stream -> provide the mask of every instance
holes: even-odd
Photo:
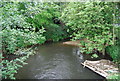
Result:
[[[66,45],[64,45],[61,42],[57,43],[49,43],[42,45],[40,45],[37,47],[36,54],[32,56],[26,61],[28,64],[23,66],[23,67],[19,69],[17,74],[14,76],[18,79],[104,79],[104,78],[93,72],[87,68],[84,68],[81,64],[82,61],[83,63],[87,56],[80,54],[78,58],[78,55],[80,50],[78,50],[78,47]]]

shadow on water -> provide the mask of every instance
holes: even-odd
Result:
[[[37,50],[37,54],[34,54],[36,55],[30,57],[27,61],[28,64],[26,65],[24,65],[24,67],[20,69],[16,75],[16,78],[19,79],[104,79],[104,78],[100,76],[88,69],[83,67],[81,64],[81,62],[83,62],[85,60],[83,55],[82,55],[79,57],[77,56],[78,52],[78,48],[74,46],[70,46],[64,45],[61,43],[50,43],[52,44],[47,44],[38,46]]]

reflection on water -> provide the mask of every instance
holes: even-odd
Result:
[[[80,51],[77,47],[71,46],[62,45],[62,43],[54,43],[52,44],[46,44],[42,46],[38,46],[37,53],[36,55],[30,57],[27,61],[28,64],[24,66],[24,67],[20,69],[16,75],[16,78],[19,79],[103,79],[102,77],[96,74],[90,70],[86,68],[83,68],[83,67],[80,63],[84,61],[84,56],[78,51]]]

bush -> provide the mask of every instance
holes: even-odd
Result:
[[[56,3],[46,3],[40,4],[42,3],[38,3],[35,5],[34,3],[31,4],[34,4],[34,5],[27,4],[29,5],[27,5],[28,7],[26,11],[27,15],[25,15],[29,18],[26,19],[27,22],[32,24],[35,29],[36,32],[43,27],[44,27],[44,28],[46,32],[44,32],[44,35],[47,41],[48,40],[58,41],[67,37],[68,33],[67,35],[66,29],[67,31],[66,26],[61,26],[61,22],[59,18],[60,16],[60,5]]]
[[[109,55],[110,53],[111,58],[112,57],[114,62],[120,63],[120,57],[119,50],[119,46],[115,45],[117,46],[110,46],[106,47],[106,51]]]
[[[45,39],[45,36],[44,38],[43,34],[45,31],[43,27],[36,32],[35,31],[35,27],[32,27],[34,26],[30,23],[26,22],[26,20],[28,17],[24,14],[21,12],[26,10],[25,9],[20,10],[19,7],[19,6],[23,4],[21,4],[13,2],[1,2],[2,8],[1,6],[0,11],[3,13],[1,14],[0,15],[1,19],[2,18],[1,24],[0,24],[2,28],[2,30],[0,34],[2,34],[2,45],[3,49],[2,49],[4,54],[11,54],[11,53],[13,54],[17,49],[25,47],[29,45],[37,44],[41,44],[44,43]]]
[[[111,75],[107,77],[108,81],[119,81],[120,75],[118,74],[114,74],[112,75]]]
[[[45,36],[43,36],[43,34],[45,31],[43,27],[36,32],[35,29],[31,23],[26,22],[27,17],[28,18],[24,13],[25,13],[25,9],[20,11],[19,6],[22,5],[17,2],[0,2],[0,7],[1,5],[0,9],[1,13],[0,14],[0,18],[2,18],[2,20],[0,22],[0,26],[2,27],[2,31],[0,31],[0,35],[2,39],[2,50],[3,56],[1,55],[0,59],[1,61],[0,65],[3,67],[1,67],[2,71],[2,78],[5,79],[15,79],[14,74],[18,72],[17,71],[21,66],[22,68],[22,64],[27,64],[24,62],[28,57],[29,59],[29,56],[33,54],[33,51],[29,50],[29,51],[25,53],[25,56],[20,57],[9,61],[9,60],[6,59],[7,54],[13,54],[20,55],[19,53],[17,54],[15,52],[20,50],[20,52],[23,53],[24,53],[24,48],[29,45],[40,44],[44,43],[46,39],[45,40]],[[0,46],[0,50],[1,52],[1,48]],[[3,57],[4,55],[6,57]],[[21,50],[19,49],[23,49]]]
[[[38,31],[40,32],[35,33],[37,32],[32,32],[30,31],[26,33],[25,32],[14,29],[5,29],[1,32],[4,33],[2,35],[2,39],[3,53],[5,52],[6,54],[6,52],[10,54],[15,52],[16,50],[27,46],[30,45],[36,44],[40,44],[44,43],[45,39],[44,35],[43,37],[42,34],[44,31],[44,29],[40,30]]]
[[[2,79],[15,79],[15,78],[14,74],[18,72],[17,71],[20,69],[18,68],[24,67],[22,65],[28,64],[24,61],[28,60],[26,59],[30,57],[29,56],[34,54],[34,51],[32,50],[22,50],[22,52],[26,52],[28,54],[26,55],[21,57],[8,61],[9,60],[4,60],[0,63],[2,63],[2,69],[1,67],[2,71]],[[3,57],[3,59],[4,59],[4,58]]]
[[[73,32],[72,36],[73,40],[82,39],[86,38],[88,42],[79,43],[86,48],[81,47],[81,52],[84,53],[90,54],[95,49],[103,53],[103,56],[105,52],[104,51],[106,46],[115,44],[114,43],[113,38],[113,34],[114,34],[112,30],[116,28],[113,25],[114,14],[113,16],[114,11],[116,12],[115,15],[117,14],[119,10],[118,11],[116,7],[115,9],[116,4],[112,3],[104,2],[92,2],[94,3],[88,2],[84,2],[86,3],[70,3],[66,4],[66,8],[62,11],[62,17],[61,17],[65,22],[66,25],[70,27],[70,30],[71,28]]]

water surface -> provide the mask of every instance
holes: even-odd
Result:
[[[19,79],[103,79],[103,77],[102,77],[88,69],[89,68],[84,68],[81,64],[85,59],[83,55],[80,55],[80,57],[78,57],[79,52],[78,47],[72,46],[63,45],[62,43],[54,43],[50,44],[47,44],[38,46],[37,53],[38,54],[34,54],[36,55],[30,57],[27,61],[28,64],[26,65],[24,65],[24,67],[20,69],[16,75],[16,78]]]

